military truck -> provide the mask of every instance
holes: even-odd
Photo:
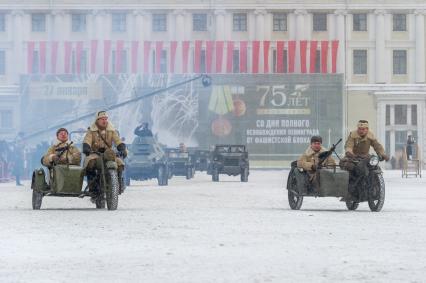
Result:
[[[216,145],[212,153],[211,158],[212,161],[210,169],[207,173],[212,175],[212,182],[219,182],[219,174],[225,174],[231,176],[236,176],[240,175],[241,182],[247,182],[249,173],[249,165],[248,152],[245,145]]]
[[[166,152],[169,168],[169,176],[184,176],[188,179],[193,179],[195,172],[195,166],[189,152],[182,152],[177,148],[166,148]]]
[[[168,162],[165,153],[160,145],[154,137],[150,136],[146,136],[144,137],[136,137],[128,148],[129,153],[126,162],[125,172],[126,178],[126,183],[130,186],[130,180],[147,180],[157,178],[159,186],[168,186]]]

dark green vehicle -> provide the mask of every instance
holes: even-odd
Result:
[[[46,196],[69,197],[78,197],[82,198],[87,196],[92,198],[98,209],[103,209],[107,205],[108,210],[116,210],[118,206],[118,198],[120,191],[120,187],[117,170],[117,163],[113,160],[108,160],[103,152],[92,152],[101,156],[97,160],[96,168],[100,168],[89,182],[90,182],[83,190],[83,182],[85,171],[82,166],[70,165],[54,165],[48,169],[48,183],[43,168],[38,169],[33,172],[31,187],[33,191],[32,198],[32,207],[36,210],[40,209],[42,204],[42,199]],[[89,184],[92,189],[89,191]]]
[[[288,201],[292,210],[299,210],[302,205],[304,197],[336,197],[345,202],[348,210],[356,210],[361,202],[368,202],[371,211],[377,212],[381,210],[384,204],[385,196],[385,185],[382,171],[379,165],[379,158],[374,155],[363,158],[359,158],[352,161],[356,169],[351,173],[334,166],[325,168],[320,166],[316,173],[319,174],[319,181],[320,185],[318,190],[314,190],[309,180],[309,176],[306,171],[297,167],[297,161],[292,162],[287,181]],[[336,146],[341,140],[329,150],[320,155],[320,162],[319,164],[335,151]]]
[[[130,180],[147,180],[157,178],[159,186],[167,186],[169,177],[167,159],[163,149],[154,137],[150,136],[139,137],[138,135],[133,141],[128,149],[129,153],[127,157],[125,169],[126,183],[130,186]]]
[[[185,176],[188,180],[193,178],[195,174],[195,166],[189,152],[182,152],[177,148],[167,148],[166,151],[167,158],[169,166],[169,177],[176,176]]]
[[[208,169],[208,174],[212,175],[212,182],[219,182],[219,174],[225,174],[231,176],[236,176],[240,175],[241,182],[248,182],[249,170],[249,165],[248,152],[245,145],[216,145],[211,155],[212,162],[209,171]]]
[[[211,152],[208,150],[203,150],[195,148],[188,148],[188,151],[193,162],[194,163],[195,171],[201,171],[199,172],[207,171],[210,166],[211,162]]]

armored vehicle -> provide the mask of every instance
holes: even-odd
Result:
[[[130,179],[139,180],[146,180],[156,178],[159,186],[168,186],[168,163],[164,152],[162,148],[155,138],[151,136],[138,137],[134,139],[132,143],[128,148],[129,153],[127,159],[125,169],[126,183],[130,185]]]
[[[315,189],[310,182],[308,173],[302,169],[297,167],[297,161],[292,162],[287,181],[288,201],[291,209],[296,210],[300,209],[302,205],[304,197],[335,197],[339,198],[346,203],[347,209],[354,210],[358,208],[360,202],[368,202],[371,211],[380,211],[383,207],[385,195],[385,186],[382,171],[379,165],[380,159],[374,155],[369,156],[352,160],[355,169],[351,172],[341,169],[336,166],[322,167],[321,163],[335,151],[335,144],[330,150],[320,154],[320,162],[316,173],[319,180],[319,188]]]
[[[166,151],[167,158],[169,166],[169,176],[184,176],[188,179],[193,179],[195,172],[195,167],[189,152],[182,152],[177,148],[167,148]]]
[[[207,173],[212,175],[212,182],[219,182],[219,174],[225,174],[231,176],[236,176],[240,174],[241,182],[247,182],[249,173],[249,164],[248,153],[245,145],[216,145],[211,155],[211,159],[212,161],[210,169]]]
[[[87,196],[91,197],[97,208],[102,210],[107,205],[108,210],[116,210],[118,206],[118,197],[120,193],[120,187],[117,170],[117,164],[115,160],[111,160],[102,152],[91,152],[99,155],[96,167],[99,168],[83,190],[84,169],[80,166],[70,165],[54,165],[48,169],[48,184],[46,181],[46,176],[43,168],[38,169],[33,172],[31,187],[33,192],[32,197],[32,205],[33,209],[37,210],[41,208],[43,197],[47,196],[70,197],[78,197],[82,198]]]

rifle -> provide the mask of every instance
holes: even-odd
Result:
[[[73,143],[73,142],[72,140],[69,144],[64,147],[58,148],[54,151],[56,151],[56,154],[58,157],[59,160],[63,154],[67,151],[68,151],[71,146]]]
[[[334,151],[335,153],[335,150],[338,145],[342,140],[342,138],[340,138],[336,144],[333,144],[331,148],[327,151],[325,151],[319,154],[319,160],[318,167],[321,167],[323,162],[325,162],[326,159],[331,156]]]

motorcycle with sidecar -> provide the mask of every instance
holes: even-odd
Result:
[[[96,168],[93,175],[88,180],[87,185],[83,189],[83,181],[85,174],[85,170],[82,166],[53,164],[48,170],[48,177],[46,181],[46,174],[43,168],[36,169],[33,173],[31,186],[32,192],[32,206],[35,211],[41,208],[43,198],[47,196],[66,197],[77,197],[82,198],[88,196],[95,204],[97,209],[104,209],[106,204],[108,210],[116,210],[118,206],[118,197],[120,193],[120,184],[117,171],[118,167],[116,161],[110,157],[104,152],[91,152],[100,156],[96,160]]]
[[[333,145],[331,149],[320,154],[319,159],[320,159],[319,166],[316,172],[319,182],[319,187],[314,189],[310,181],[308,173],[302,169],[297,167],[297,161],[292,162],[287,181],[288,201],[291,209],[295,210],[299,210],[302,205],[304,197],[336,197],[345,202],[348,210],[356,210],[361,202],[367,202],[371,211],[377,212],[381,210],[384,204],[385,196],[385,184],[382,171],[379,165],[381,158],[375,155],[354,158],[349,161],[354,165],[351,172],[341,169],[337,166],[322,167],[321,164],[333,153],[337,154],[334,149],[341,142],[341,138],[336,145]]]

